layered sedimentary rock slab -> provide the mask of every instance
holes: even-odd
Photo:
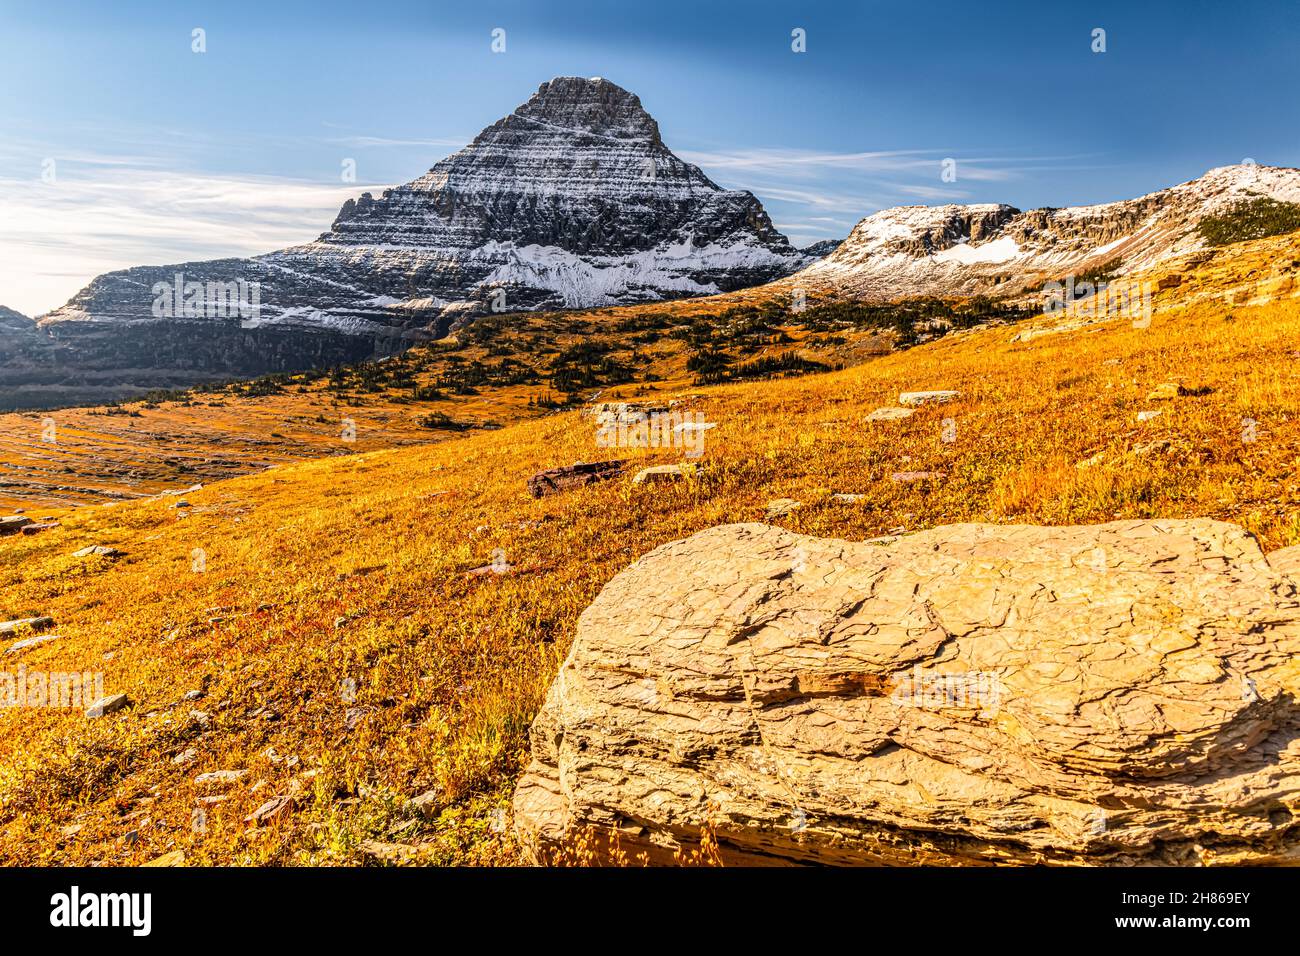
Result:
[[[1118,522],[1084,527],[953,525],[879,544],[817,539],[757,524],[723,526],[659,547],[613,579],[581,617],[576,640],[532,729],[533,760],[514,797],[515,828],[537,860],[555,860],[576,845],[666,863],[697,847],[707,829],[726,863],[931,864],[1169,864],[1292,863],[1300,861],[1300,713],[1300,604],[1292,549],[1267,558],[1249,534],[1231,524],[1201,519]]]

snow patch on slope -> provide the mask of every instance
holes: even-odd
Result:
[[[490,242],[475,251],[476,257],[504,260],[478,284],[479,289],[516,285],[556,292],[568,308],[613,305],[628,298],[661,298],[663,293],[694,295],[716,294],[720,289],[712,282],[693,279],[687,272],[696,274],[778,266],[783,257],[765,246],[744,242],[694,247],[689,237],[680,242],[664,244],[652,250],[616,257],[581,257],[557,247]]]
[[[1011,236],[1005,236],[980,245],[973,245],[968,242],[962,242],[934,254],[933,258],[937,261],[945,263],[969,264],[978,263],[1002,263],[1010,261],[1020,255],[1021,251],[1019,244]]]

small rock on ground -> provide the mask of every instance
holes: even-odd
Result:
[[[104,697],[94,703],[86,712],[87,717],[96,718],[119,711],[129,706],[131,702],[127,694],[117,694]]]
[[[633,478],[633,485],[647,484],[665,481],[671,481],[684,477],[693,477],[697,472],[696,466],[691,465],[671,464],[665,465],[648,467],[640,470]]]
[[[870,422],[885,421],[893,421],[905,419],[910,417],[914,414],[914,410],[910,408],[892,407],[884,407],[876,409],[866,416],[866,420]]]
[[[938,480],[943,478],[946,474],[936,471],[906,471],[892,473],[890,477],[892,481],[903,483],[907,483]]]
[[[262,826],[287,816],[292,812],[294,805],[294,799],[287,795],[275,796],[267,801],[245,819],[245,823],[251,823],[257,826]]]
[[[88,557],[92,556],[115,557],[119,557],[124,553],[119,550],[111,547],[97,545],[93,545],[81,549],[73,553],[72,557]]]
[[[781,498],[768,502],[766,510],[766,520],[773,520],[790,514],[801,507],[802,503],[797,500],[789,498]]]
[[[40,631],[53,626],[54,622],[52,618],[47,616],[39,616],[37,617],[0,622],[0,636],[14,635],[27,629],[34,631]]]
[[[199,775],[193,781],[196,786],[224,786],[239,782],[249,773],[247,769],[228,769],[207,772]]]
[[[959,397],[960,393],[955,390],[930,390],[926,391],[904,392],[899,395],[899,401],[900,405],[915,407],[930,403],[947,403]]]
[[[51,635],[40,635],[18,641],[8,647],[4,653],[8,655],[16,654],[28,649],[50,642],[57,640],[59,636],[50,634]]]

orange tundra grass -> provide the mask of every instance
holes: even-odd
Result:
[[[0,863],[139,864],[171,854],[189,864],[356,864],[369,858],[364,841],[411,846],[414,863],[517,863],[507,812],[512,787],[528,757],[527,729],[574,635],[576,618],[610,577],[655,546],[719,523],[762,520],[767,501],[788,496],[803,505],[777,522],[801,533],[857,539],[963,521],[1058,524],[1130,518],[1207,516],[1241,523],[1271,549],[1299,543],[1296,466],[1300,453],[1300,306],[1290,303],[1229,311],[1219,305],[1157,315],[1147,330],[1122,321],[1012,344],[1012,327],[981,328],[832,374],[687,390],[700,396],[689,403],[712,423],[697,479],[639,488],[624,478],[534,501],[525,480],[541,469],[623,455],[636,467],[680,460],[680,451],[598,449],[593,420],[571,411],[432,444],[309,461],[207,486],[177,510],[174,497],[64,512],[60,529],[0,541],[0,619],[50,614],[58,639],[4,659],[0,667],[103,673],[105,692],[129,694],[132,707],[96,720],[67,710],[0,710]],[[962,397],[896,422],[865,423],[867,413],[917,389],[957,389]],[[1171,381],[1203,393],[1147,402],[1148,392]],[[200,786],[194,778],[216,770],[245,770],[237,781]],[[290,798],[260,826],[245,820],[276,795]],[[121,549],[121,559],[71,557],[91,543]],[[891,473],[942,472],[932,483],[895,483]],[[469,575],[501,555],[509,571]],[[422,814],[405,801],[433,791]],[[851,504],[831,500],[834,492],[863,495]]]

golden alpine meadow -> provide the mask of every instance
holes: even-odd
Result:
[[[764,520],[806,535],[863,540],[959,523],[1074,525],[1125,519],[1208,517],[1239,523],[1271,551],[1300,543],[1295,472],[1300,456],[1296,361],[1300,305],[1284,299],[1242,308],[1205,301],[1159,309],[1146,328],[1120,317],[1077,325],[1041,318],[976,326],[835,371],[716,385],[696,385],[687,377],[603,389],[599,401],[677,401],[715,425],[681,481],[634,484],[630,477],[642,467],[686,462],[681,448],[602,448],[589,408],[537,411],[525,400],[500,413],[500,429],[472,430],[428,443],[287,462],[176,494],[66,508],[34,506],[58,527],[0,542],[0,618],[52,618],[27,636],[56,636],[3,658],[6,671],[101,672],[105,695],[126,695],[127,706],[95,718],[71,707],[11,708],[0,716],[0,855],[7,863],[122,864],[502,864],[522,860],[511,824],[511,794],[529,755],[528,729],[573,639],[577,617],[614,575],[657,546],[716,525]],[[618,458],[630,462],[621,477],[539,498],[529,495],[527,479],[548,468]],[[898,420],[867,420],[903,392],[943,389],[959,397]],[[799,505],[767,519],[779,498]],[[617,309],[592,321],[617,322]]]

